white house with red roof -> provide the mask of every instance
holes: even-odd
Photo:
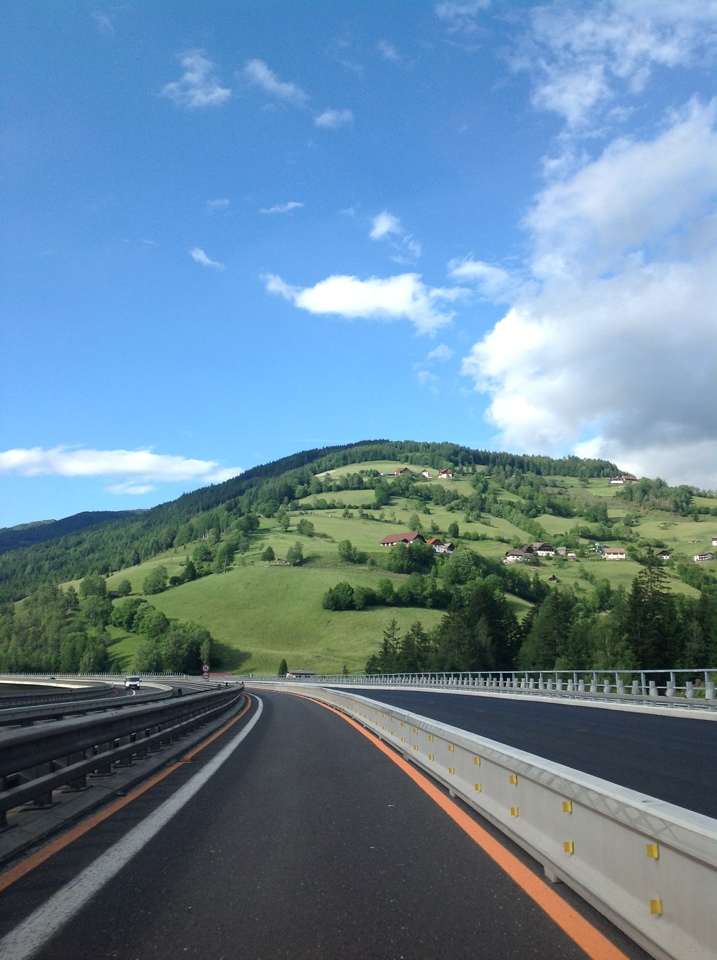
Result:
[[[454,551],[454,547],[453,543],[445,543],[436,537],[426,539],[426,544],[432,547],[437,554],[452,554]]]

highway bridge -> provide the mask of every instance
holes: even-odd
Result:
[[[139,779],[144,759],[133,761],[134,786],[124,786],[128,770],[113,769],[105,804],[2,865],[0,876],[0,955],[3,960],[109,958],[327,958],[443,960],[447,958],[554,958],[714,960],[717,934],[713,909],[717,863],[711,863],[685,898],[695,903],[683,927],[658,889],[644,904],[647,936],[627,936],[565,883],[554,884],[512,830],[506,834],[463,800],[447,773],[429,777],[417,758],[445,737],[446,763],[458,765],[461,752],[474,751],[488,802],[490,773],[503,743],[513,753],[505,790],[526,791],[532,759],[545,757],[537,781],[576,774],[598,805],[602,781],[609,781],[606,803],[632,810],[634,790],[649,809],[647,818],[668,818],[671,837],[692,828],[711,857],[717,842],[715,815],[717,738],[714,712],[688,717],[652,712],[428,690],[329,690],[318,685],[254,685],[211,733],[198,731],[169,761],[156,762],[152,777]],[[639,870],[662,869],[672,854],[668,835],[643,850]],[[359,723],[315,698],[340,703],[354,699]],[[579,827],[578,791],[567,815]],[[510,808],[521,822],[528,793]]]

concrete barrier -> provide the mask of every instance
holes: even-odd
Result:
[[[394,747],[518,843],[543,865],[549,880],[565,882],[658,960],[715,960],[717,946],[717,821],[479,736],[399,710],[363,696],[315,687],[281,684],[261,684],[283,692],[299,693],[338,708]]]

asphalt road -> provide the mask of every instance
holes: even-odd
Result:
[[[5,960],[102,960],[157,960],[183,958],[249,960],[458,960],[468,958],[569,960],[604,959],[606,952],[580,946],[516,884],[446,812],[373,743],[344,720],[317,704],[286,695],[262,693],[263,713],[238,746],[236,733],[250,722],[250,715],[140,796],[11,884],[0,895],[0,955]],[[643,954],[562,885],[541,883],[618,944],[630,960],[645,960]],[[150,825],[226,754],[226,759],[191,799],[153,836]],[[538,878],[541,871],[515,848],[514,854]],[[136,846],[137,853],[121,868],[123,856]],[[75,901],[78,911],[67,919],[64,914]]]
[[[441,722],[449,724],[717,819],[717,720],[703,720],[627,711],[495,697],[385,690],[381,688],[346,688],[348,693],[356,693]]]

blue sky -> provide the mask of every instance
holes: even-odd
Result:
[[[0,11],[4,50],[1,72],[2,191],[0,393],[0,527],[91,510],[147,507],[301,449],[373,438],[434,440],[516,452],[605,456],[636,473],[717,488],[717,262],[716,3],[712,0],[616,0],[543,4],[502,0],[391,1],[306,0],[54,2],[6,0]]]

